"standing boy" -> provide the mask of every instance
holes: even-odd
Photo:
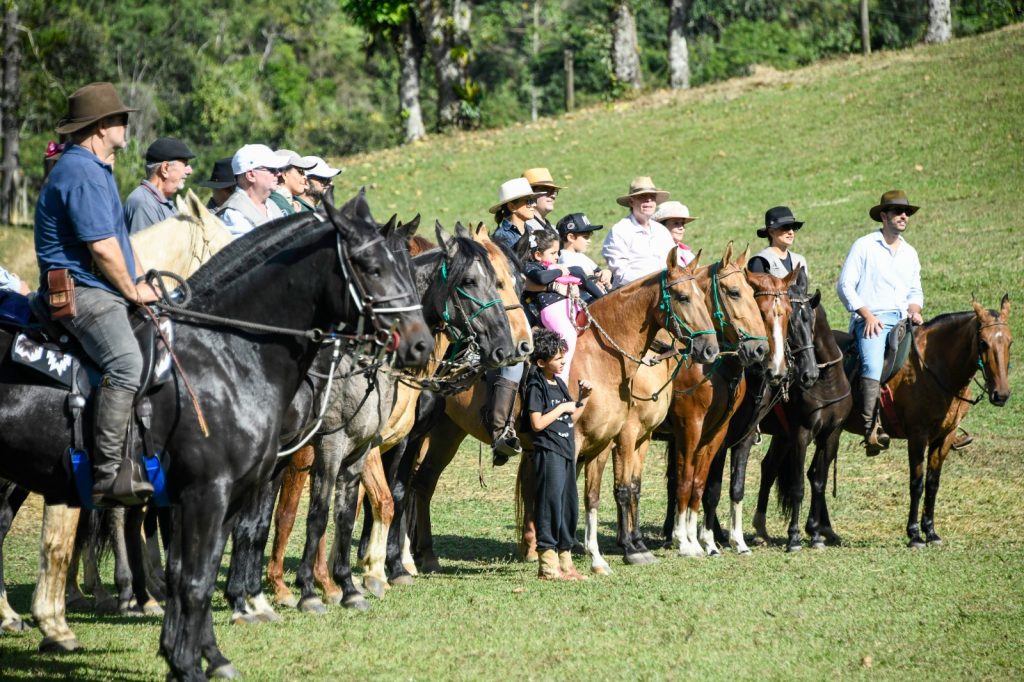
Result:
[[[556,332],[535,327],[533,335],[534,347],[531,359],[537,367],[526,383],[526,407],[533,432],[534,453],[533,458],[537,483],[535,513],[537,548],[539,555],[538,578],[546,580],[586,580],[573,565],[571,550],[575,540],[578,516],[578,497],[575,474],[574,422],[582,413],[592,391],[591,383],[582,379],[579,383],[579,400],[573,400],[565,383],[557,376],[563,369],[566,344]]]

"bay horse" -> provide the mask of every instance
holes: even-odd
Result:
[[[588,318],[591,322],[579,335],[568,385],[573,386],[584,377],[595,386],[587,408],[575,425],[576,448],[580,458],[606,450],[625,422],[631,397],[631,385],[645,353],[661,329],[668,329],[674,339],[685,345],[693,361],[706,364],[714,361],[718,354],[718,346],[702,290],[697,265],[679,266],[675,249],[668,255],[666,268],[611,292],[590,304]],[[412,452],[423,453],[420,465],[413,475],[409,490],[414,499],[413,554],[419,571],[438,572],[441,566],[433,549],[430,513],[430,502],[441,472],[451,461],[464,438],[469,434],[486,443],[490,438],[480,415],[487,396],[487,388],[478,382],[471,389],[447,398],[444,402],[443,414],[428,409],[429,434],[409,445]],[[521,489],[529,455],[525,455],[520,463],[517,489]],[[522,433],[524,448],[529,451],[529,433]]]
[[[704,523],[702,537],[705,550],[711,556],[719,554],[717,542],[726,543],[739,554],[749,554],[750,550],[745,541],[742,524],[742,506],[745,489],[745,476],[750,451],[758,437],[759,424],[776,405],[786,403],[794,385],[812,386],[819,376],[813,345],[813,308],[820,300],[820,295],[807,297],[807,276],[802,266],[798,266],[782,280],[765,273],[748,274],[773,341],[773,354],[781,370],[768,375],[749,369],[745,371],[746,389],[728,423],[727,431],[708,469],[706,485],[703,492]],[[721,495],[727,450],[730,455],[730,526],[727,535],[717,519],[717,508]]]
[[[200,660],[207,659],[211,676],[231,677],[239,673],[216,645],[210,606],[225,540],[243,503],[275,467],[282,420],[308,369],[332,327],[347,336],[359,329],[359,338],[398,337],[397,361],[413,367],[426,361],[432,341],[410,283],[397,276],[392,255],[379,236],[362,193],[339,210],[327,206],[327,217],[309,213],[287,217],[260,227],[223,249],[189,281],[195,294],[185,312],[178,312],[175,349],[179,366],[191,383],[195,403],[185,395],[182,374],[148,395],[153,407],[151,435],[163,456],[174,524],[167,562],[168,597],[159,650],[169,665],[171,679],[205,680]],[[0,475],[44,496],[50,504],[78,504],[76,491],[62,461],[72,437],[64,409],[65,391],[27,383],[23,372],[6,363],[0,365],[0,451]],[[63,581],[38,584],[32,610],[45,636],[44,649],[75,641],[63,617]],[[42,559],[67,562],[78,514],[77,508],[50,508],[44,518]],[[0,346],[10,346],[11,335],[0,331]],[[188,319],[188,314],[211,315],[213,320]],[[200,421],[194,404],[201,405],[207,421]]]
[[[891,409],[882,409],[883,426],[891,437],[907,439],[910,503],[907,526],[908,547],[916,548],[943,543],[934,528],[934,512],[943,464],[956,438],[956,430],[971,406],[983,398],[972,399],[970,386],[979,370],[982,374],[984,392],[992,406],[1003,407],[1011,396],[1008,374],[1012,336],[1009,324],[1010,306],[1009,295],[1004,294],[999,310],[987,309],[972,298],[973,310],[939,315],[916,328],[909,359],[885,386],[892,393]],[[844,427],[851,433],[863,435],[863,425],[858,423],[859,410],[853,409]],[[841,345],[849,337],[844,332],[834,332]],[[925,499],[921,510],[922,493]]]
[[[404,486],[395,487],[396,496],[392,496],[392,483],[405,450],[405,441],[416,421],[416,407],[421,391],[407,381],[398,384],[394,408],[380,435],[380,443],[368,452],[362,474],[362,485],[366,492],[367,513],[364,519],[364,543],[361,550],[365,587],[376,596],[382,596],[388,573],[392,584],[411,582],[412,562],[399,559],[386,572],[384,562],[389,560],[389,542],[404,548],[404,533],[399,533],[400,526],[391,526],[396,519],[401,521],[405,501]],[[285,472],[275,519],[275,534],[271,558],[268,563],[267,578],[273,589],[275,604],[297,606],[298,602],[283,581],[284,553],[314,454],[311,448],[296,453]],[[490,239],[482,222],[471,233],[472,238],[484,251],[495,276],[494,284],[509,325],[516,352],[511,362],[518,362],[528,357],[531,347],[531,330],[519,300],[522,284],[518,263],[512,254]],[[325,548],[322,541],[313,568],[314,577],[331,603],[340,603],[344,594],[333,581],[326,565]],[[422,376],[433,378],[434,371],[446,354],[453,330],[449,324],[435,329],[435,349]],[[415,234],[409,240],[409,253],[415,257],[437,258],[441,253],[433,243]],[[390,468],[385,473],[381,453],[388,453]]]
[[[813,337],[814,353],[819,371],[818,379],[808,388],[802,380],[793,389],[789,402],[781,404],[760,423],[761,433],[771,434],[771,444],[761,463],[761,476],[756,510],[753,519],[756,541],[770,543],[766,522],[767,506],[772,485],[777,481],[781,510],[790,514],[786,551],[796,551],[801,545],[799,524],[800,508],[804,494],[802,478],[807,448],[811,442],[815,442],[815,451],[807,471],[811,492],[811,501],[805,528],[813,549],[824,549],[826,542],[840,545],[841,539],[832,528],[827,508],[826,492],[829,469],[836,458],[843,427],[853,406],[851,387],[843,367],[843,355],[835,340],[824,309],[818,303],[820,297],[817,291],[811,300],[814,316]],[[799,309],[798,297],[793,297],[795,310]]]

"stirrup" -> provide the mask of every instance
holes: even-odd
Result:
[[[952,443],[951,448],[952,450],[957,451],[967,447],[974,441],[973,436],[962,427],[958,427],[958,431],[962,432],[963,435],[959,437]]]

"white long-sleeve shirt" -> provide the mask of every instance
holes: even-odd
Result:
[[[640,226],[631,214],[613,225],[603,243],[602,253],[612,274],[612,286],[616,288],[666,268],[666,260],[675,243],[667,229],[658,222],[651,220],[646,227]]]
[[[837,286],[837,294],[849,312],[854,313],[861,307],[866,307],[874,314],[885,312],[898,312],[905,317],[909,304],[915,304],[923,308],[923,292],[920,279],[920,264],[917,251],[900,236],[894,253],[888,249],[880,230],[857,239],[852,246],[842,268]]]

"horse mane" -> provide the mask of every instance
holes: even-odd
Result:
[[[409,240],[408,248],[410,256],[414,257],[428,252],[437,248],[437,245],[432,242],[428,239],[419,235],[413,235]]]
[[[435,321],[441,320],[446,303],[453,290],[466,275],[478,258],[485,272],[493,281],[496,275],[488,257],[487,251],[482,245],[467,237],[454,237],[453,241],[455,246],[454,253],[448,253],[446,278],[442,278],[439,272],[431,278],[430,283],[422,298],[424,310],[429,311]],[[416,264],[437,262],[440,269],[440,263],[445,254],[445,250],[436,247],[413,258]]]
[[[941,314],[924,322],[922,327],[927,329],[948,323],[952,324],[965,322],[967,318],[972,318],[976,316],[975,311],[963,311],[961,312],[950,312]]]
[[[292,244],[296,235],[300,233],[311,238],[319,237],[321,233],[334,228],[331,222],[312,212],[304,212],[283,217],[263,224],[237,239],[217,253],[188,280],[195,302],[220,294],[228,284],[238,279],[264,263]]]

